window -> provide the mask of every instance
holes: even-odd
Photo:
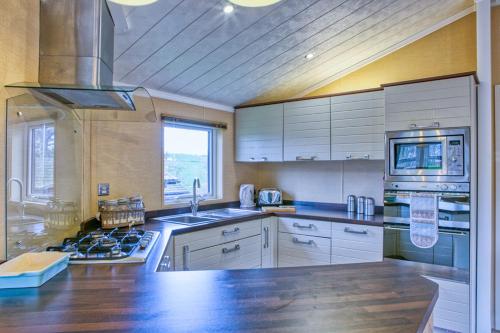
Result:
[[[196,192],[205,199],[217,198],[217,129],[209,127],[176,122],[170,122],[166,121],[163,128],[164,142],[164,149],[163,153],[164,163],[164,203],[170,203],[180,201],[187,201],[192,198],[193,193],[193,181],[196,177],[200,179],[200,188]]]
[[[54,196],[54,177],[55,143],[55,131],[53,123],[43,123],[34,125],[28,127],[28,164],[27,187],[27,196],[31,199],[48,199]]]

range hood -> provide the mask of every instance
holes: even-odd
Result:
[[[141,87],[121,86],[113,86],[114,23],[105,0],[40,0],[39,82],[25,82],[6,85],[7,88],[22,88],[46,101],[50,100],[59,106],[63,106],[76,110],[93,120],[157,121],[153,103],[146,89]]]

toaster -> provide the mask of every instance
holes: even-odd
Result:
[[[258,203],[260,206],[275,205],[281,205],[283,202],[282,197],[282,193],[280,190],[273,188],[264,188],[260,190],[259,189],[258,199]]]

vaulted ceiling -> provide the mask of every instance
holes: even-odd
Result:
[[[438,23],[462,12],[472,5],[472,0],[285,0],[271,6],[259,8],[236,7],[233,13],[225,14],[222,9],[228,2],[219,0],[160,0],[152,5],[137,7],[124,7],[109,3],[115,20],[114,81],[121,82],[233,106],[255,99],[269,99],[298,96],[321,84],[332,80],[381,53],[428,29]],[[311,60],[306,59],[305,54],[315,54]]]

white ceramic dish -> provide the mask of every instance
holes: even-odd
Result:
[[[0,289],[9,288],[17,288],[38,287],[63,270],[67,267],[69,259],[69,254],[61,252],[39,252],[37,253],[25,253],[15,258],[0,265]]]

